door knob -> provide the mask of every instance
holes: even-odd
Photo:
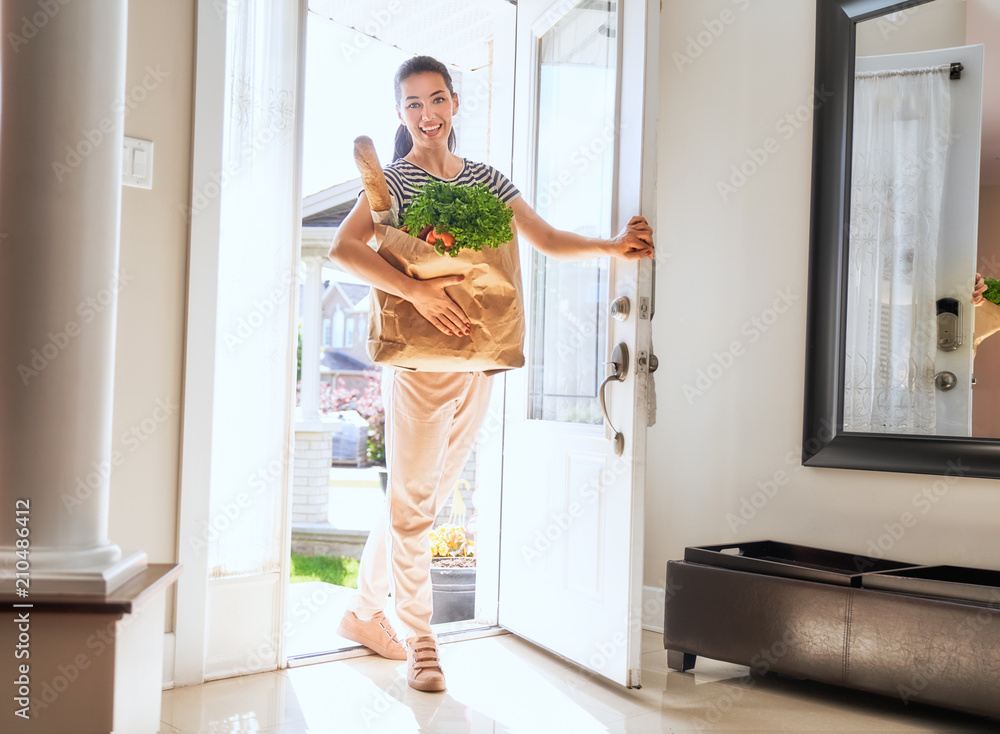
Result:
[[[622,322],[626,321],[630,312],[630,302],[628,298],[624,296],[622,296],[613,301],[610,307],[610,313],[613,318]]]
[[[948,391],[954,388],[957,383],[957,378],[955,374],[949,371],[943,371],[935,374],[935,386],[942,391]]]
[[[599,390],[600,403],[605,421],[615,435],[613,439],[616,456],[622,456],[624,449],[624,435],[615,429],[607,411],[605,392],[606,386],[613,381],[623,382],[627,376],[629,364],[629,352],[626,344],[622,342],[616,346],[612,354],[612,360],[608,364],[613,365],[613,373],[607,376],[601,384]]]

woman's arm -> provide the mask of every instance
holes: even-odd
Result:
[[[578,260],[610,255],[632,260],[655,256],[651,228],[646,220],[640,216],[633,217],[619,235],[610,239],[589,238],[572,232],[556,229],[546,222],[519,196],[509,204],[513,210],[516,227],[530,241],[533,246],[545,255],[564,260]]]
[[[412,303],[418,312],[445,334],[454,335],[469,334],[470,321],[462,310],[446,293],[445,287],[459,284],[465,277],[459,275],[423,280],[412,278],[393,267],[367,244],[375,235],[374,224],[371,215],[367,195],[363,193],[338,229],[329,252],[329,258],[347,272],[356,276],[375,287]]]

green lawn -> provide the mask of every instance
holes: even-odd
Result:
[[[291,556],[292,565],[291,574],[291,583],[314,581],[321,581],[350,588],[357,588],[357,578],[359,566],[359,561],[351,558],[326,555],[310,556],[300,555],[293,552]]]

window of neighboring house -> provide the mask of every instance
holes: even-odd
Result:
[[[353,345],[353,341],[355,326],[355,318],[351,318],[347,320],[347,326],[345,330],[346,336],[346,342],[345,347],[350,349]]]
[[[331,319],[327,318],[323,320],[323,335],[322,342],[323,346],[327,347],[331,346],[332,330],[332,324]]]
[[[332,346],[336,348],[344,346],[345,318],[343,311],[339,309],[333,314],[332,329]]]

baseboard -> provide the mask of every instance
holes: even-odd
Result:
[[[663,633],[664,616],[665,612],[665,588],[650,586],[643,586],[642,593],[642,629],[650,631]]]
[[[162,689],[165,690],[174,688],[175,637],[175,632],[164,632],[164,639],[163,664],[163,680]]]

